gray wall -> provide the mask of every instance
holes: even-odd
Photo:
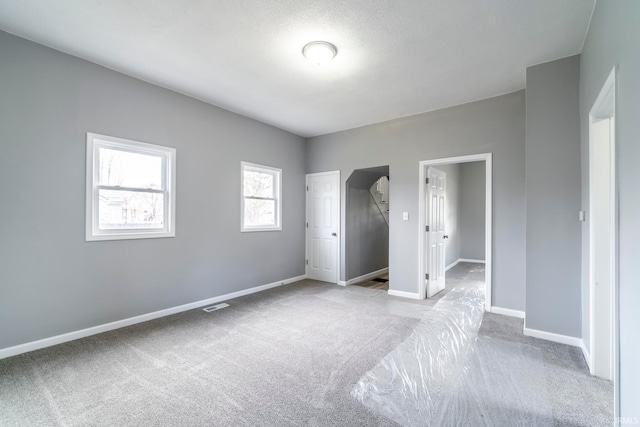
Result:
[[[346,258],[347,280],[352,279],[388,267],[389,243],[389,228],[383,216],[370,191],[370,186],[383,175],[376,173],[368,173],[355,170],[347,181],[347,197],[345,238],[346,242]]]
[[[485,209],[486,193],[486,167],[485,162],[470,162],[460,164],[460,254],[459,258],[478,260],[485,260],[485,221],[486,213]]]
[[[575,337],[581,337],[580,280],[580,257],[581,225],[577,218],[580,207],[580,172],[579,85],[579,55],[527,68],[526,125],[527,250],[526,328],[535,329]]]
[[[3,348],[228,293],[304,274],[304,140],[300,137],[25,40],[0,31],[0,206],[0,348]],[[122,241],[85,242],[85,134],[89,131],[177,148],[177,221],[175,238]],[[279,232],[240,233],[240,164],[242,160],[283,168],[283,230]]]
[[[391,289],[418,293],[418,245],[419,161],[487,152],[493,152],[493,185],[494,191],[493,208],[494,274],[493,303],[497,306],[523,311],[525,304],[525,196],[524,172],[525,101],[524,90],[506,95],[459,106],[313,138],[307,141],[307,173],[341,170],[342,182],[342,202],[341,223],[345,225],[345,179],[355,169],[385,164],[390,166],[390,188],[392,212],[390,219],[390,252],[389,261]],[[409,212],[410,221],[402,221],[402,212]],[[344,262],[344,238],[340,252]],[[343,268],[340,274],[343,281],[346,273]]]
[[[460,214],[459,208],[460,164],[447,164],[445,165],[437,165],[436,168],[446,173],[445,213],[445,232],[449,237],[445,242],[445,265],[448,266],[457,261],[460,257],[460,234],[459,230]]]
[[[616,140],[617,146],[619,197],[619,262],[621,405],[621,416],[626,417],[640,417],[640,363],[640,341],[637,336],[640,323],[640,265],[638,261],[640,253],[640,198],[637,193],[640,180],[640,65],[640,27],[637,20],[640,15],[640,2],[629,0],[601,0],[597,2],[581,58],[580,93],[580,111],[582,138],[582,209],[588,210],[588,114],[611,69],[618,64],[617,135]],[[583,234],[582,257],[582,284],[583,306],[582,332],[585,339],[589,338],[588,319],[589,297],[588,274],[588,221],[582,225]]]

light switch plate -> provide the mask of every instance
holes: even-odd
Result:
[[[409,219],[409,213],[407,212],[403,212],[402,217],[404,221],[408,221]]]

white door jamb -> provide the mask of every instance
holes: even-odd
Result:
[[[616,143],[617,127],[616,113],[617,105],[617,65],[611,71],[589,113],[589,211],[591,215],[594,210],[593,201],[594,177],[592,172],[593,168],[594,136],[594,123],[598,118],[613,117],[613,127],[611,132],[610,145],[611,162],[610,167],[611,201],[611,247],[612,251],[611,270],[612,301],[613,341],[613,360],[614,406],[614,417],[620,417],[620,373],[619,310],[619,255],[618,240],[619,232],[619,206],[617,174],[617,147]],[[590,372],[594,373],[595,342],[594,338],[595,332],[594,315],[595,311],[594,282],[594,224],[589,218],[589,309],[589,326],[590,346],[589,350]]]

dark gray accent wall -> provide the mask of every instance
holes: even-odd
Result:
[[[460,164],[460,198],[460,258],[478,260],[485,260],[485,223],[486,213],[485,209],[486,195],[486,167],[485,162],[469,162]]]
[[[2,32],[0,36],[0,349],[11,346],[241,290],[304,274],[304,150],[304,139],[281,130]],[[85,132],[94,132],[177,148],[177,217],[176,238],[117,241],[85,242]],[[240,233],[240,164],[241,160],[283,168],[283,231]]]
[[[638,191],[640,180],[640,88],[640,27],[637,22],[640,15],[640,2],[628,0],[619,1],[599,0],[596,5],[581,58],[580,93],[580,111],[582,142],[582,209],[588,210],[589,201],[588,172],[588,114],[613,66],[618,65],[617,133],[616,140],[617,150],[619,197],[619,253],[620,381],[621,417],[640,417],[640,341],[637,336],[640,325],[640,199]],[[581,328],[586,340],[589,334],[588,321],[589,296],[588,273],[588,258],[589,224],[583,222],[582,271],[583,316]]]
[[[526,125],[527,256],[526,327],[573,337],[581,337],[580,278],[580,257],[581,225],[577,218],[580,207],[580,166],[579,89],[580,60],[579,55],[527,68]]]
[[[385,164],[390,166],[390,189],[392,210],[390,218],[390,249],[389,261],[391,290],[418,293],[418,213],[419,195],[419,161],[489,152],[493,153],[493,177],[494,195],[493,204],[494,276],[493,305],[523,311],[525,303],[525,196],[524,173],[525,101],[524,90],[506,95],[459,106],[313,138],[307,141],[307,172],[312,173],[332,170],[342,170],[342,206],[345,201],[345,179],[355,169]],[[409,221],[402,221],[402,212],[409,212]],[[345,211],[343,206],[340,223],[345,224]],[[340,274],[343,281],[346,274],[343,268]],[[344,263],[344,238],[341,250]]]
[[[445,234],[449,236],[445,241],[445,265],[448,266],[457,261],[460,257],[460,214],[459,205],[460,183],[460,164],[443,164],[434,167],[446,173],[445,204]]]
[[[355,278],[388,267],[389,228],[383,216],[370,191],[371,185],[380,178],[381,174],[354,171],[347,181],[347,196],[345,237],[346,241],[346,258],[347,280]]]

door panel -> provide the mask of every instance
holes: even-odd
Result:
[[[428,168],[427,173],[428,181],[426,193],[426,198],[428,205],[426,223],[428,227],[428,231],[426,231],[427,253],[426,266],[425,270],[428,276],[426,280],[427,297],[429,298],[436,294],[445,288],[445,246],[444,242],[445,234],[444,224],[445,214],[445,204],[446,174],[438,169],[432,168]]]
[[[316,238],[312,238],[312,249],[310,252],[310,260],[311,260],[310,264],[310,268],[314,269],[318,269],[320,266],[320,261],[319,257],[321,252],[320,249],[320,239]]]
[[[339,172],[307,175],[307,276],[311,279],[334,283],[338,282],[337,259],[339,241],[338,237],[339,211]]]

